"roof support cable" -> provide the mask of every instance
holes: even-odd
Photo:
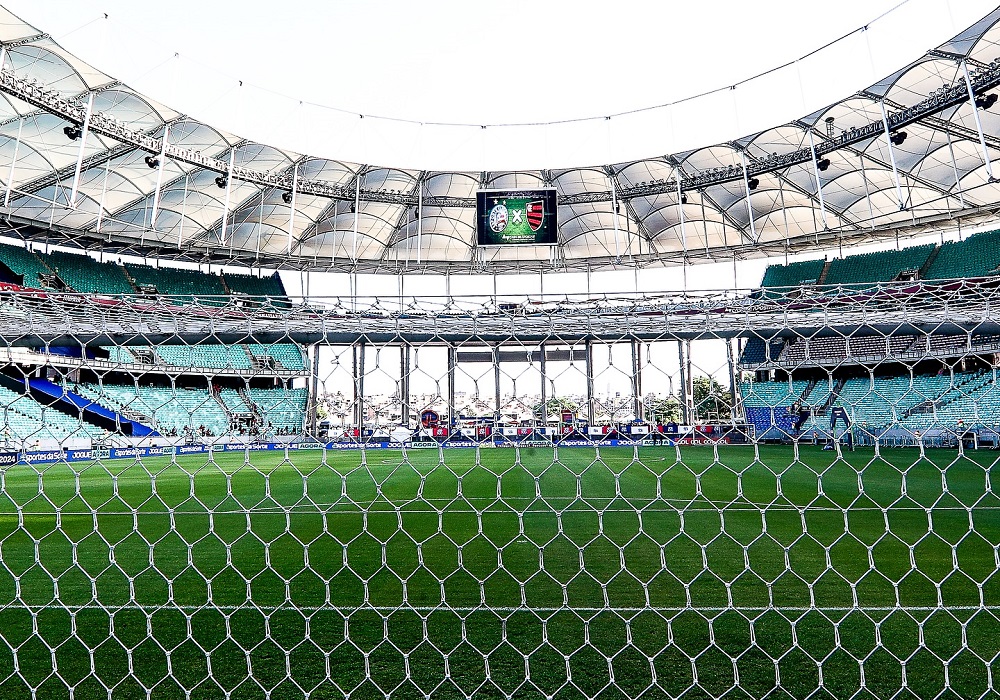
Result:
[[[291,252],[294,235],[294,225],[297,199],[298,175],[299,164],[296,162],[293,168],[293,175],[292,188],[290,193],[289,212],[286,247],[286,254],[290,254]]]
[[[357,260],[357,247],[358,231],[360,208],[360,188],[361,174],[359,170],[358,174],[355,178],[355,197],[353,211],[354,215],[353,224],[352,251],[352,264],[356,266]]]
[[[812,159],[812,164],[813,174],[815,179],[817,195],[821,210],[822,219],[824,230],[829,230],[829,226],[823,193],[822,184],[820,178],[817,156],[812,127],[808,127],[807,131]]]
[[[946,135],[952,168],[955,179],[955,183],[961,208],[965,208],[966,204],[964,198],[964,191],[961,182],[954,151],[952,138],[950,132],[946,131]],[[945,197],[946,201],[951,212],[951,203],[950,198]]]
[[[618,219],[619,204],[617,196],[617,189],[615,177],[612,172],[608,172],[608,180],[610,185],[612,197],[612,217],[615,246],[615,264],[620,264],[621,259],[619,236]]]
[[[228,225],[232,179],[231,175],[234,167],[235,157],[235,148],[231,148],[230,153],[229,166],[224,178],[225,189],[223,215],[221,224],[220,243],[225,246]],[[218,184],[219,179],[215,180]]]
[[[969,104],[972,110],[976,126],[985,166],[988,176],[989,182],[996,182],[997,180],[994,176],[978,108],[975,103],[975,96],[967,61],[963,60],[961,65],[969,98]]]
[[[21,141],[24,122],[23,116],[19,121],[15,144],[9,172],[4,200],[4,208],[9,207],[15,172],[15,167],[17,162],[19,149]]]
[[[186,205],[188,197],[189,183],[189,173],[185,173],[184,182],[184,190],[181,207],[180,220],[178,229],[177,246],[178,250],[180,250],[182,245],[183,239],[184,226],[186,215]]]
[[[82,169],[83,160],[88,139],[91,116],[93,111],[93,106],[94,92],[89,93],[89,94],[80,141],[71,192],[69,199],[69,205],[70,209],[76,209],[76,201]]]
[[[861,167],[862,180],[865,188],[865,196],[868,204],[871,229],[875,231],[875,217],[866,170],[864,155],[861,151],[858,151],[858,155]]]
[[[740,150],[740,154],[742,163],[742,171],[745,188],[745,196],[752,242],[756,245],[758,241],[754,219],[754,214],[750,197],[750,186],[747,171],[747,163],[744,150]]]
[[[164,132],[161,141],[161,147],[159,155],[155,160],[147,160],[147,164],[155,164],[157,168],[157,176],[153,200],[153,205],[150,225],[152,230],[156,231],[156,221],[159,209],[164,170],[166,159],[166,151],[169,133],[169,124],[164,124]]]
[[[890,130],[885,106],[883,98],[878,100],[880,107],[886,142],[890,159],[891,168],[893,173],[898,202],[900,211],[904,210],[905,206],[896,162],[893,147],[893,139]]]
[[[104,175],[102,183],[102,187],[98,209],[98,217],[95,229],[97,234],[100,236],[105,212],[108,181],[110,168],[108,160],[104,164]],[[103,247],[100,252],[103,256]]]
[[[422,222],[423,214],[422,210],[423,204],[423,177],[417,182],[418,192],[418,200],[416,220],[417,246],[417,264],[421,264],[422,230]]]
[[[686,265],[688,256],[687,245],[686,224],[684,207],[683,206],[685,197],[681,188],[681,179],[679,170],[676,166],[674,171],[677,188],[677,202],[681,231],[681,239],[684,264]]]

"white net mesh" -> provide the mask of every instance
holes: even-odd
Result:
[[[0,696],[11,697],[135,698],[294,697],[982,697],[996,692],[999,518],[992,477],[1000,414],[995,365],[1000,335],[989,315],[994,291],[972,285],[815,301],[717,296],[678,299],[539,302],[500,309],[482,300],[410,303],[386,310],[386,300],[256,306],[143,299],[111,302],[73,296],[4,292],[0,520]]]

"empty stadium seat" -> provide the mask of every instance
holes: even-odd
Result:
[[[126,263],[125,268],[139,290],[147,286],[155,289],[158,294],[172,296],[177,303],[189,303],[196,302],[209,305],[223,305],[227,302],[225,298],[227,294],[220,277],[195,270],[176,268],[156,268],[145,265]]]
[[[882,251],[849,256],[832,260],[824,284],[829,285],[850,285],[892,281],[905,271],[917,271],[921,269],[936,246],[930,244],[894,250]]]
[[[231,292],[244,294],[254,297],[267,297],[275,307],[289,307],[290,303],[285,290],[277,273],[264,277],[232,273],[226,272],[223,276],[226,285]]]
[[[250,369],[252,365],[250,358],[243,346],[229,346],[216,344],[188,345],[160,345],[155,347],[155,351],[166,364],[177,367],[188,367],[222,369]]]
[[[819,279],[825,264],[825,260],[810,260],[791,263],[787,265],[771,265],[766,269],[762,283],[762,287],[792,287],[815,283]]]
[[[58,276],[61,280],[77,292],[113,295],[136,293],[120,266],[114,263],[102,263],[84,254],[69,253],[58,251],[54,251],[46,255],[39,256]]]
[[[79,393],[125,415],[134,414],[145,418],[145,422],[165,434],[174,429],[181,435],[186,427],[196,432],[201,425],[216,435],[226,434],[230,425],[227,413],[208,390],[162,387],[103,384],[83,384],[77,389]]]
[[[984,277],[995,273],[1000,264],[1000,231],[992,231],[974,235],[961,242],[952,242],[941,245],[937,255],[924,274],[924,278],[933,280],[972,277]]]
[[[277,364],[278,368],[296,371],[304,370],[306,366],[302,351],[297,345],[286,343],[279,343],[271,345],[249,344],[245,347],[253,357],[271,357]]]
[[[51,407],[44,406],[31,397],[0,386],[0,434],[5,440],[30,446],[33,441],[77,439],[79,438],[92,439],[98,438],[104,434],[104,429],[85,421],[80,416],[71,416]]]
[[[52,270],[48,268],[42,260],[31,251],[21,247],[5,244],[0,244],[0,259],[12,272],[23,277],[23,286],[39,289],[47,287],[40,277],[53,274]]]
[[[276,389],[257,389],[251,388],[248,392],[249,397],[256,406],[266,428],[272,426],[276,430],[284,430],[296,433],[302,431],[304,425],[308,394],[306,388]]]

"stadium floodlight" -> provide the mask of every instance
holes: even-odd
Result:
[[[75,140],[79,139],[82,135],[82,130],[79,126],[75,124],[71,124],[64,127],[63,131],[66,136],[71,140]]]
[[[834,136],[834,123],[835,119],[833,116],[829,116],[824,119],[824,121],[826,124],[827,136],[832,139]]]
[[[150,155],[145,156],[144,161],[149,168],[152,169],[159,167],[160,163],[159,159],[154,155],[150,154]]]
[[[282,201],[286,204],[291,204],[293,200],[293,194],[290,190],[282,193],[281,197]]]
[[[215,182],[217,186],[221,189],[226,188],[228,181],[227,175],[222,174],[215,178]]]
[[[893,145],[897,146],[901,146],[908,136],[907,132],[903,131],[898,131],[890,134],[890,140]]]
[[[748,189],[752,191],[757,189],[759,185],[759,180],[755,177],[751,177],[747,182]]]
[[[998,99],[998,95],[995,93],[989,93],[989,94],[977,96],[975,102],[976,107],[984,110],[988,110],[995,105]]]
[[[831,164],[830,158],[823,158],[817,162],[817,167],[819,171],[826,171]]]

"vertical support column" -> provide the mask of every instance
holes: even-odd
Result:
[[[544,341],[539,344],[540,370],[540,398],[541,412],[540,425],[547,425],[547,419],[548,415],[547,406],[547,393],[546,348]]]
[[[691,354],[690,340],[678,340],[678,352],[680,373],[682,412],[684,423],[690,425],[694,423],[695,419]]]
[[[319,360],[320,344],[318,343],[313,346],[313,353],[312,374],[310,382],[310,403],[312,407],[310,414],[309,424],[310,434],[314,436],[317,435],[319,399],[319,377],[318,379],[320,361]]]
[[[686,372],[686,391],[688,407],[688,411],[692,425],[697,419],[693,387],[692,355],[691,350],[691,340],[685,340]]]
[[[501,400],[500,377],[500,346],[498,342],[492,349],[492,357],[495,388],[495,400],[494,427],[495,429],[501,424]]]
[[[455,346],[448,342],[447,347],[447,365],[448,369],[447,380],[447,400],[449,411],[449,436],[457,421],[455,379],[457,364],[457,350]]]
[[[641,374],[641,345],[638,339],[634,338],[630,340],[631,351],[632,371],[631,381],[634,404],[634,415],[637,420],[645,420],[645,412],[642,397]]]
[[[411,355],[411,347],[409,343],[405,341],[400,346],[401,357],[400,372],[400,411],[401,423],[408,431],[410,427],[410,415],[411,411],[410,402],[410,377]]]
[[[739,394],[737,386],[736,355],[734,354],[733,341],[732,337],[725,340],[726,344],[730,383],[731,419],[735,422],[742,414],[739,405]]]
[[[677,341],[680,378],[680,386],[682,410],[682,420],[684,424],[690,425],[690,420],[688,399],[686,367],[684,347],[684,341],[680,340]]]
[[[588,339],[585,342],[586,393],[587,407],[587,418],[588,426],[593,426],[595,417],[594,402],[594,384],[593,361],[593,345],[592,340]]]
[[[359,436],[362,435],[364,419],[365,419],[364,369],[365,363],[365,341],[359,340],[353,347],[354,398],[355,412],[355,426],[359,431]]]

